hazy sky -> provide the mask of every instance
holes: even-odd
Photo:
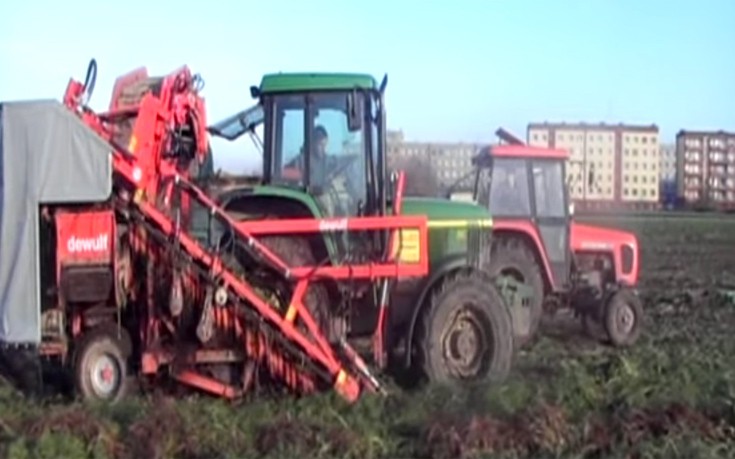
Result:
[[[538,121],[657,123],[666,142],[680,129],[735,129],[735,0],[582,0],[368,1],[233,1],[227,2],[147,1],[95,2],[87,0],[57,2],[28,0],[0,3],[0,100],[61,97],[69,77],[83,79],[89,58],[98,60],[98,79],[91,107],[105,109],[115,77],[142,65],[154,74],[165,74],[185,64],[203,75],[210,123],[252,104],[248,87],[259,82],[262,73],[282,71],[357,71],[389,76],[387,95],[389,128],[402,129],[409,139],[460,141],[493,141],[495,128],[502,125],[525,139],[526,123]],[[247,138],[235,144],[214,143],[217,166],[232,170],[259,167],[260,159]]]

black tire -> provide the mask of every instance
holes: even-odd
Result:
[[[510,371],[514,353],[514,347],[511,317],[502,297],[487,275],[475,270],[463,270],[449,274],[433,292],[423,309],[421,314],[415,342],[417,347],[419,369],[430,381],[442,384],[460,384],[504,381]],[[447,350],[444,338],[456,316],[465,311],[472,312],[474,329],[479,335],[474,336],[489,345],[489,349],[472,359],[478,364],[474,368],[462,370],[447,360],[444,355]]]
[[[635,293],[628,289],[621,289],[612,295],[605,305],[604,314],[604,325],[605,331],[612,345],[616,347],[628,347],[633,345],[640,337],[643,317],[643,309],[641,300]]]
[[[133,385],[133,377],[130,373],[129,360],[132,350],[130,337],[125,329],[120,329],[119,337],[117,326],[101,326],[86,333],[75,347],[73,363],[74,385],[77,393],[86,401],[116,403],[125,398],[130,392]],[[100,386],[106,382],[97,380],[104,375],[95,375],[96,371],[101,371],[100,365],[104,366],[105,370],[110,370],[112,381],[108,387]]]
[[[530,250],[527,244],[517,238],[508,238],[502,237],[495,240],[492,245],[489,271],[492,277],[496,277],[508,271],[512,272],[516,277],[520,276],[522,281],[532,288],[534,297],[527,312],[514,310],[509,306],[513,323],[515,342],[518,347],[525,347],[530,343],[537,333],[543,313],[544,292],[545,288],[541,270],[534,253]]]

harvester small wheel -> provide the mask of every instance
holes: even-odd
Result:
[[[503,275],[511,276],[517,281],[528,285],[533,291],[533,298],[526,311],[520,310],[511,310],[516,347],[526,347],[536,334],[543,314],[544,294],[544,282],[540,266],[536,259],[535,255],[525,243],[517,238],[500,237],[492,243],[489,272],[494,278]]]
[[[641,323],[643,319],[643,308],[640,298],[632,291],[628,289],[621,289],[612,295],[605,305],[604,314],[604,325],[607,335],[610,340],[612,345],[618,347],[625,347],[632,346],[639,338],[641,331]]]
[[[430,381],[442,384],[495,382],[504,380],[510,371],[514,353],[514,341],[511,317],[503,298],[488,276],[474,270],[463,270],[448,275],[434,291],[424,309],[420,318],[416,342],[421,370]]]
[[[74,382],[77,393],[85,400],[115,403],[126,397],[130,390],[132,383],[128,363],[132,347],[130,337],[124,329],[120,329],[120,337],[115,326],[102,326],[97,329],[93,329],[84,335],[76,348],[73,362]]]

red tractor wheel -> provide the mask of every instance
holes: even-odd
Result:
[[[613,345],[617,347],[625,347],[633,345],[639,337],[641,332],[641,322],[643,318],[643,311],[642,304],[638,296],[633,292],[627,289],[621,289],[611,296],[605,305],[603,323],[608,337]]]
[[[490,272],[493,277],[508,276],[517,282],[527,285],[533,292],[533,298],[529,305],[517,306],[510,311],[513,321],[514,335],[516,346],[520,348],[528,346],[536,335],[543,314],[544,296],[544,283],[540,266],[537,262],[534,254],[526,244],[517,238],[500,238],[493,243],[491,251]]]
[[[120,401],[128,394],[131,385],[129,371],[128,361],[131,351],[130,337],[124,329],[119,330],[120,336],[116,327],[103,326],[98,329],[93,329],[83,336],[75,350],[73,371],[76,391],[84,400],[93,401],[101,401],[113,403]]]

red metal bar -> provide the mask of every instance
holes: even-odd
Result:
[[[234,387],[220,382],[216,380],[202,375],[189,369],[173,373],[174,378],[182,382],[219,396],[222,396],[231,399],[237,398],[242,392]]]

